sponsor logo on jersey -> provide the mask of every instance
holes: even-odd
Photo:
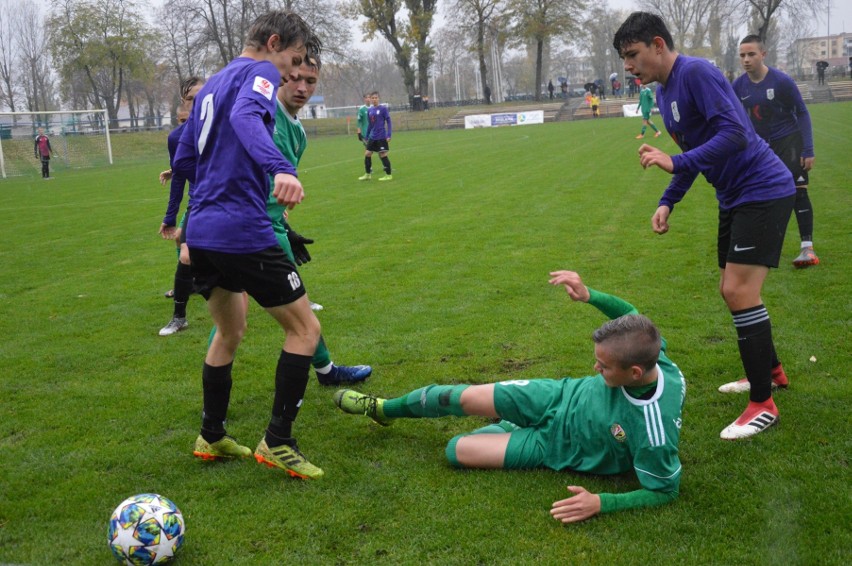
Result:
[[[256,76],[254,81],[253,90],[259,93],[264,96],[267,100],[271,100],[273,93],[274,89],[272,83],[265,78],[261,76]]]
[[[773,100],[774,98],[774,90],[775,89],[771,88],[766,90],[766,96],[768,100]]]
[[[620,424],[616,423],[611,426],[610,431],[614,438],[619,442],[624,442],[626,439],[626,434],[624,430]]]
[[[677,105],[677,101],[673,101],[671,104],[671,108],[673,119],[677,122],[681,121],[680,120],[680,116],[679,111]]]

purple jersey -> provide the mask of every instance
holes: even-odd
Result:
[[[733,82],[733,88],[745,108],[758,135],[769,143],[797,132],[801,134],[803,144],[802,157],[814,157],[812,129],[809,113],[796,84],[789,76],[774,68],[768,66],[768,74],[759,82],[754,84],[747,74],[743,74]]]
[[[166,214],[163,220],[163,224],[170,226],[175,226],[177,214],[183,197],[183,191],[186,179],[183,175],[173,170],[170,185],[170,194]],[[167,139],[170,166],[174,168],[174,160],[180,137],[184,129],[184,124],[181,124],[170,132]]]
[[[192,218],[187,227],[187,244],[191,247],[229,253],[252,253],[278,245],[266,208],[269,186],[269,175],[280,173],[296,174],[295,168],[281,156],[272,139],[276,106],[276,93],[281,77],[275,66],[270,62],[241,57],[234,60],[208,81],[198,94],[180,140],[173,169],[187,177],[191,183]]]
[[[368,110],[368,119],[369,123],[367,139],[372,140],[386,140],[391,138],[392,123],[386,106],[371,106]]]
[[[704,59],[678,55],[665,85],[657,88],[657,105],[668,132],[684,153],[672,156],[674,177],[658,203],[673,208],[683,197],[700,172],[714,186],[720,208],[727,210],[745,203],[777,199],[793,195],[796,189],[789,171],[764,140],[757,135],[735,93],[721,72]]]

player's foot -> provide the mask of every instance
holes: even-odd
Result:
[[[378,181],[389,181],[393,180],[393,179],[392,175],[388,174],[384,176],[379,178]]]
[[[371,180],[372,176],[371,173],[365,173],[365,174],[359,177],[358,180],[361,181],[367,181]]]
[[[321,311],[324,309],[323,305],[309,301],[310,306],[311,310],[316,312]]]
[[[750,391],[750,384],[748,380],[744,378],[737,381],[727,383],[719,387],[717,391],[724,393],[740,393]],[[788,388],[789,382],[781,364],[772,370],[772,379],[771,386],[773,390],[780,388]]]
[[[250,448],[238,444],[234,438],[226,435],[218,441],[209,444],[200,434],[195,442],[193,454],[197,457],[207,460],[234,459],[247,458],[251,456],[252,452]]]
[[[644,138],[644,134],[639,134],[634,138],[637,139],[642,139]]]
[[[760,403],[750,402],[746,409],[739,418],[730,425],[721,431],[720,435],[721,439],[728,440],[735,440],[747,438],[755,435],[772,426],[778,422],[779,413],[771,397],[766,402]]]
[[[659,137],[661,135],[661,131],[657,131],[654,135],[655,138]]]
[[[321,479],[324,475],[323,470],[308,461],[295,444],[291,446],[286,444],[270,448],[263,438],[255,450],[254,456],[258,463],[262,463],[271,468],[276,467],[283,470],[293,477],[304,479]]]
[[[164,293],[164,297],[168,299],[173,298],[174,296],[174,289],[170,289],[170,290]]]
[[[159,331],[159,336],[169,336],[186,329],[188,325],[186,318],[173,317],[169,323]]]
[[[350,414],[364,415],[368,416],[377,423],[382,426],[389,426],[393,420],[385,416],[382,409],[385,399],[351,390],[343,389],[336,392],[333,398],[336,405],[343,411]]]
[[[328,386],[349,384],[361,382],[365,380],[372,374],[372,367],[368,365],[347,366],[341,365],[332,365],[331,371],[326,374],[317,373],[317,377],[320,384]]]
[[[793,260],[793,265],[797,268],[806,268],[810,266],[819,264],[819,259],[816,255],[812,247],[801,248],[801,252],[799,256]]]

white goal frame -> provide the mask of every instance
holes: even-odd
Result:
[[[107,161],[112,166],[113,159],[109,127],[109,119],[106,109],[91,109],[89,110],[47,111],[31,112],[0,112],[0,173],[3,179],[7,178],[6,155],[3,148],[3,129],[8,129],[11,139],[16,137],[15,130],[23,130],[20,137],[29,137],[29,130],[36,132],[38,127],[43,127],[41,121],[36,122],[36,118],[51,117],[57,115],[76,116],[74,115],[86,116],[87,120],[79,122],[73,120],[74,134],[97,135],[104,135]],[[53,128],[47,127],[45,132],[51,139],[65,136],[64,126],[60,122],[58,131]],[[100,126],[92,126],[92,116],[100,116]],[[80,131],[75,130],[79,123]],[[49,127],[54,122],[48,122]],[[30,140],[34,140],[34,133]]]

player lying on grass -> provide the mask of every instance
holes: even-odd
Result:
[[[624,300],[586,287],[577,273],[570,271],[551,272],[550,284],[564,286],[572,301],[588,302],[612,319],[593,333],[597,375],[581,378],[517,380],[481,385],[430,385],[393,399],[384,399],[350,390],[339,390],[334,397],[336,405],[346,413],[367,415],[384,427],[397,418],[428,418],[476,415],[501,419],[496,423],[452,438],[446,448],[446,457],[455,467],[513,469],[546,468],[607,475],[635,471],[642,488],[628,493],[591,493],[580,486],[568,485],[571,497],[554,502],[550,515],[565,523],[585,520],[599,513],[665,504],[677,498],[681,469],[677,450],[686,385],[681,371],[666,355],[666,344],[652,322]]]

